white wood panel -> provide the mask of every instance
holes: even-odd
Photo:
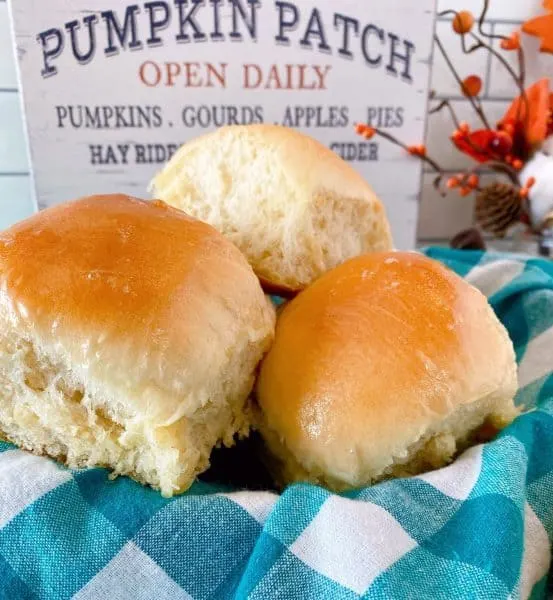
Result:
[[[26,149],[25,137],[22,118],[19,93],[0,93],[0,172],[28,172],[29,168]]]
[[[488,17],[493,19],[514,20],[524,20],[528,18],[532,15],[539,14],[543,11],[542,4],[542,0],[491,0],[488,15]],[[439,11],[448,9],[461,10],[469,10],[476,15],[480,14],[483,4],[483,0],[438,0],[438,7]]]
[[[20,98],[17,92],[17,76],[9,23],[7,2],[0,0],[0,230],[5,228],[33,213],[34,209],[31,187],[31,180],[28,174],[13,174],[17,173],[28,173],[29,168],[27,159],[23,124],[20,105]]]
[[[17,79],[9,23],[7,2],[0,0],[0,90],[5,89],[15,89],[17,85]]]
[[[472,225],[473,221],[473,213],[474,199],[470,197],[461,198],[458,193],[452,192],[443,197],[435,189],[432,183],[436,175],[426,173],[423,178],[423,186],[419,213],[418,238],[426,240],[448,238],[454,235],[459,231]]]
[[[28,216],[34,212],[34,208],[31,190],[30,176],[5,176],[0,176],[0,230],[5,228]]]

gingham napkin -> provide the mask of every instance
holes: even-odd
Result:
[[[553,263],[521,257],[432,249],[425,252],[450,266],[486,293],[516,344],[521,389],[517,398],[529,410],[492,443],[470,449],[451,466],[419,477],[392,481],[340,497],[312,485],[294,485],[281,494],[227,491],[198,482],[186,496],[169,500],[124,478],[109,482],[103,469],[71,472],[44,458],[33,457],[6,444],[0,445],[0,598],[157,599],[351,599],[355,598],[400,599],[545,598],[553,524]]]

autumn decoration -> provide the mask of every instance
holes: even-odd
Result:
[[[445,10],[439,14],[443,17],[451,17],[452,29],[458,35],[463,53],[490,52],[517,85],[518,93],[501,119],[494,123],[487,116],[481,100],[483,85],[482,78],[477,74],[461,75],[452,62],[439,37],[435,36],[436,51],[440,52],[459,86],[459,90],[469,101],[475,117],[473,124],[458,120],[454,107],[449,100],[435,101],[429,110],[430,114],[448,110],[455,127],[450,140],[459,151],[472,159],[473,166],[453,176],[447,173],[433,157],[429,155],[425,146],[405,144],[387,131],[364,124],[356,125],[356,132],[367,140],[377,136],[403,148],[407,153],[425,162],[437,174],[433,184],[444,195],[449,191],[458,193],[463,197],[475,195],[475,220],[480,230],[498,238],[504,237],[513,226],[521,223],[533,234],[540,234],[545,228],[553,228],[553,89],[547,76],[531,85],[526,84],[525,56],[522,42],[523,34],[540,37],[540,51],[553,53],[553,0],[544,0],[543,5],[547,14],[531,19],[522,25],[521,31],[514,31],[508,36],[493,34],[486,31],[486,18],[490,0],[484,0],[481,14],[477,18],[469,11]],[[481,233],[461,234],[455,238],[471,247],[482,243]],[[489,183],[482,183],[482,173],[495,173],[496,177]],[[507,61],[506,53],[513,53],[516,61]],[[436,96],[431,91],[431,101]]]

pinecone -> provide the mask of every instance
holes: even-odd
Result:
[[[478,224],[483,230],[493,234],[497,237],[504,237],[508,229],[518,221],[522,212],[522,204],[518,189],[512,185],[504,183],[496,182],[485,187],[476,195],[475,210],[475,217]]]
[[[475,228],[471,228],[460,232],[453,237],[450,242],[450,247],[454,249],[471,250],[486,250],[486,245],[482,236],[479,230]]]

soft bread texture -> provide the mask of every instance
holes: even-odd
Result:
[[[150,184],[154,196],[214,226],[240,248],[260,277],[287,290],[301,289],[327,271],[349,258],[366,252],[392,249],[392,240],[384,208],[369,186],[355,170],[333,152],[315,140],[291,129],[269,125],[225,127],[185,144]]]
[[[419,254],[382,252],[355,258],[329,272],[284,307],[277,323],[275,342],[263,362],[256,389],[259,406],[258,426],[272,455],[273,468],[281,485],[294,481],[311,481],[338,490],[363,486],[388,477],[408,475],[443,466],[484,431],[497,431],[513,420],[518,413],[513,401],[517,388],[515,353],[508,335],[484,297],[478,290],[438,263]]]
[[[214,229],[160,202],[146,202],[120,195],[89,197],[52,208],[23,221],[0,235],[0,434],[23,448],[60,459],[72,467],[103,466],[159,489],[166,497],[189,488],[196,475],[207,468],[212,448],[219,444],[232,445],[235,434],[246,434],[251,424],[247,400],[253,386],[256,367],[273,339],[275,313],[242,253]]]

